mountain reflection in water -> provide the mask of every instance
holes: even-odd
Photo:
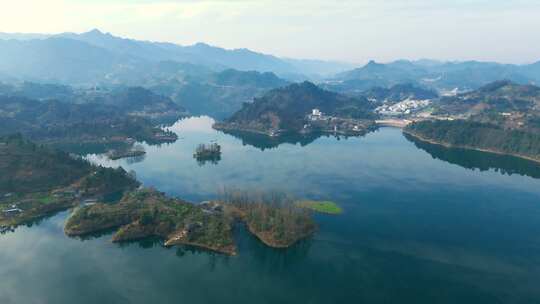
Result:
[[[502,174],[509,175],[518,174],[516,175],[527,176],[535,178],[540,178],[540,164],[532,161],[512,156],[466,149],[458,148],[449,148],[444,146],[426,142],[404,133],[405,137],[418,148],[425,151],[431,155],[434,159],[438,159],[449,163],[458,165],[464,168],[473,170],[486,171],[493,170]]]

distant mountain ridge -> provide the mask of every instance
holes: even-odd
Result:
[[[143,41],[121,38],[95,29],[85,33],[64,33],[55,35],[21,34],[10,34],[0,33],[0,72],[27,80],[43,80],[65,82],[88,82],[104,80],[120,71],[133,69],[153,63],[164,61],[173,61],[207,66],[215,70],[222,70],[231,68],[243,71],[252,70],[263,72],[272,72],[283,75],[312,75],[318,77],[322,74],[331,74],[348,69],[351,65],[333,62],[309,60],[282,59],[275,56],[259,53],[246,49],[236,49],[230,50],[199,43],[189,46],[183,46],[171,43]],[[76,71],[86,70],[85,75],[77,75]]]
[[[526,65],[503,64],[491,62],[468,61],[460,62],[443,62],[428,60],[413,61],[399,60],[385,64],[372,61],[362,67],[338,74],[324,84],[325,88],[348,94],[354,94],[375,86],[390,87],[397,84],[410,83],[444,92],[452,90],[465,91],[473,90],[489,83],[503,79],[507,79],[520,84],[540,84],[540,62]]]

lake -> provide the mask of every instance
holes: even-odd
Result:
[[[285,250],[267,248],[239,226],[235,232],[240,255],[229,257],[187,247],[164,248],[158,239],[119,245],[111,243],[111,233],[84,239],[72,239],[63,235],[63,224],[70,212],[63,212],[34,224],[0,236],[0,303],[341,303],[540,303],[540,166],[524,160],[479,152],[449,149],[418,142],[404,136],[400,129],[384,128],[360,138],[287,138],[282,142],[250,135],[230,135],[212,130],[210,117],[183,119],[170,128],[180,136],[176,143],[162,146],[146,146],[146,157],[115,161],[96,155],[87,156],[94,162],[108,166],[122,166],[127,170],[134,170],[143,184],[194,202],[215,198],[220,189],[230,188],[284,191],[305,198],[337,201],[345,211],[340,216],[316,215],[319,230],[315,236]],[[216,162],[199,163],[192,157],[197,144],[217,141],[222,147],[222,159]]]

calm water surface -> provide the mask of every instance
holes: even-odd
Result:
[[[234,232],[239,248],[239,257],[227,257],[184,247],[164,249],[157,240],[119,245],[110,243],[111,234],[107,234],[84,240],[67,238],[61,229],[69,212],[61,213],[28,227],[0,236],[0,303],[396,303],[540,303],[540,179],[540,167],[531,163],[513,158],[460,150],[450,150],[408,140],[398,129],[385,128],[361,138],[338,139],[331,137],[297,141],[291,138],[287,143],[266,142],[256,138],[241,138],[214,131],[209,118],[191,118],[177,123],[172,128],[181,137],[175,144],[149,147],[145,158],[111,162],[94,155],[89,159],[101,164],[135,170],[139,179],[147,186],[196,202],[215,197],[220,188],[227,187],[283,190],[307,198],[336,200],[346,210],[342,216],[315,216],[321,229],[314,237],[286,250],[275,250],[263,246],[240,227]],[[192,155],[197,144],[213,141],[221,143],[223,154],[219,163],[198,164]]]

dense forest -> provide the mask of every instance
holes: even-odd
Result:
[[[0,95],[0,135],[6,135],[14,133],[20,133],[31,140],[41,142],[79,142],[111,140],[116,137],[124,139],[130,137],[139,141],[146,141],[150,143],[175,140],[175,133],[167,132],[157,127],[152,111],[166,111],[166,104],[157,103],[152,106],[144,105],[141,100],[138,107],[134,97],[125,97],[124,100],[135,100],[131,107],[122,106],[122,102],[118,100],[118,105],[109,104],[104,101],[97,102],[93,101],[80,104],[49,99],[45,100],[31,99],[15,95],[11,96]],[[130,96],[138,94],[138,90],[131,90],[124,92]],[[175,110],[170,110],[174,113],[180,114]],[[145,117],[144,113],[149,115]]]
[[[230,189],[225,189],[221,194],[221,200],[235,209],[240,217],[246,224],[249,230],[266,244],[273,247],[288,247],[300,240],[314,233],[316,229],[316,225],[309,210],[297,206],[294,199],[288,194],[277,192],[267,192],[245,191]]]
[[[0,192],[35,192],[49,190],[56,187],[65,186],[90,173],[93,167],[85,160],[73,158],[66,153],[49,149],[45,147],[37,145],[26,140],[19,135],[13,135],[0,138]]]
[[[84,192],[101,195],[137,187],[140,184],[121,168],[113,169],[94,166],[87,161],[64,152],[52,149],[45,146],[35,144],[25,139],[20,135],[0,136],[0,193],[31,193],[48,191],[69,185],[80,180],[81,188]]]
[[[517,129],[507,129],[494,124],[465,120],[438,120],[434,121],[425,121],[413,123],[407,127],[405,131],[415,136],[431,141],[457,147],[462,147],[479,149],[525,157],[537,160],[540,160],[540,134]]]

